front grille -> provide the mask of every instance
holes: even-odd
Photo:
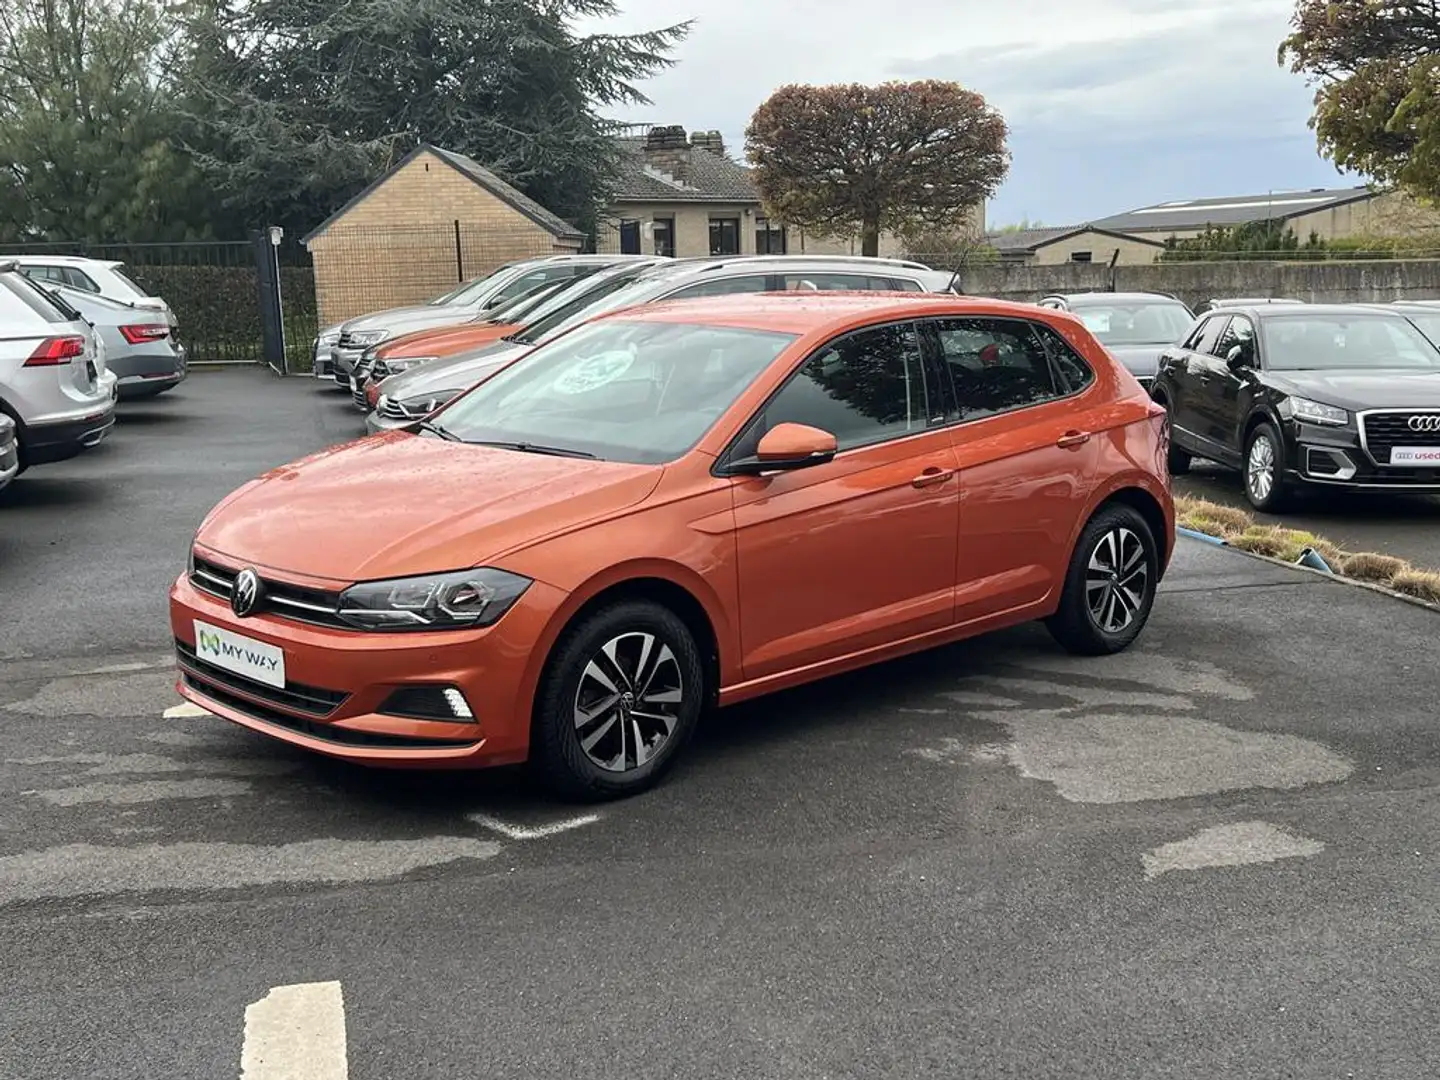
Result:
[[[259,598],[252,614],[266,613],[294,621],[332,628],[353,629],[338,616],[339,594],[320,590],[306,588],[262,578]],[[229,602],[238,571],[196,556],[189,580],[197,589]]]
[[[427,749],[471,746],[478,740],[455,740],[421,739],[365,732],[336,727],[330,724],[292,716],[230,693],[222,687],[199,679],[189,671],[182,671],[183,682],[189,688],[247,717],[322,741],[341,746],[407,749]]]
[[[196,681],[201,692],[210,693],[216,689],[240,694],[286,710],[318,718],[325,718],[333,714],[349,697],[347,693],[287,681],[285,688],[274,687],[224,670],[199,659],[194,648],[181,640],[175,639],[175,646],[181,669]]]
[[[1392,450],[1398,447],[1440,447],[1440,431],[1418,432],[1411,430],[1409,425],[1412,418],[1422,418],[1426,423],[1440,422],[1440,410],[1420,410],[1368,414],[1359,418],[1368,453],[1377,465],[1389,466]],[[1428,469],[1415,469],[1405,466],[1410,471],[1429,474],[1435,471]]]
[[[406,421],[414,418],[399,402],[387,397],[382,397],[379,403],[378,414],[385,419],[395,421]]]

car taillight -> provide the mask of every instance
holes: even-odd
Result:
[[[122,335],[129,344],[135,345],[163,339],[169,335],[170,331],[168,326],[156,324],[123,325],[119,328]]]
[[[83,355],[85,350],[85,339],[77,334],[49,338],[41,342],[24,364],[25,367],[55,366],[64,364],[76,357]]]

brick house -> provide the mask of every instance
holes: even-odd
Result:
[[[602,252],[673,255],[677,257],[768,254],[860,254],[860,238],[821,238],[767,219],[748,168],[729,157],[720,132],[699,130],[688,135],[680,126],[654,126],[642,134],[620,137],[621,169],[612,212],[601,225],[596,246]],[[902,255],[903,243],[888,232],[880,237],[881,256]],[[985,208],[983,202],[975,208],[974,232],[983,233]]]
[[[579,252],[585,239],[579,231],[468,157],[424,144],[409,153],[302,239],[314,262],[317,305],[322,326],[382,308],[422,302],[508,262],[531,257]]]

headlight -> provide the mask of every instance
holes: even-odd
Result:
[[[494,568],[480,568],[456,572],[358,584],[346,590],[340,597],[338,616],[350,625],[366,630],[434,630],[482,627],[495,624],[524,593],[531,583],[530,579]]]
[[[321,346],[332,346],[337,343],[341,335],[339,328],[330,328],[320,332],[317,336],[317,344]]]
[[[385,330],[377,330],[355,331],[347,335],[351,343],[360,346],[367,346],[377,344],[385,339],[389,333]]]
[[[1299,397],[1289,397],[1288,402],[1292,415],[1297,419],[1307,423],[1330,426],[1345,426],[1349,421],[1349,413],[1343,409]]]
[[[464,391],[458,389],[439,391],[398,400],[401,407],[411,416],[429,415],[448,403]]]
[[[380,380],[393,375],[405,372],[419,365],[434,359],[434,357],[409,357],[405,358],[377,359],[371,369],[375,379]]]

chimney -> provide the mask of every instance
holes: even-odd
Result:
[[[683,184],[688,182],[690,147],[683,125],[653,126],[646,135],[644,155],[647,164]]]
[[[705,150],[719,157],[724,157],[726,152],[722,134],[717,130],[710,130],[706,131],[694,131],[690,137],[690,146]]]

